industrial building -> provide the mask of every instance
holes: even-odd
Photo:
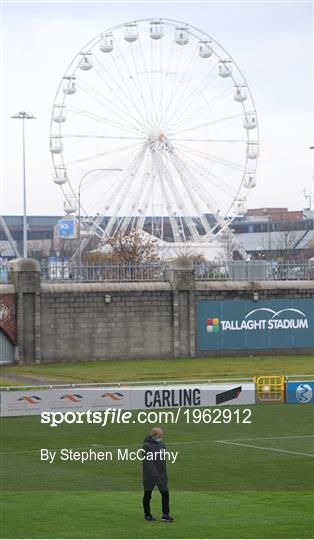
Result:
[[[255,259],[263,258],[268,259],[291,259],[306,260],[314,255],[314,211],[306,210],[290,211],[284,208],[265,208],[249,209],[246,214],[235,219],[232,224],[232,229],[240,245]],[[58,222],[65,216],[57,216],[28,216],[27,220],[28,230],[28,250],[29,256],[38,259],[45,259],[51,256],[59,255],[63,256],[71,254],[74,250],[77,240],[60,239],[58,233]],[[8,215],[3,217],[18,251],[22,253],[23,231],[23,217],[18,215]],[[15,255],[2,226],[0,232],[0,256],[3,260],[15,257]]]

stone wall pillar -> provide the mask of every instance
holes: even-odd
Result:
[[[194,272],[194,265],[192,260],[187,258],[179,258],[170,262],[167,272],[167,276],[173,288],[173,357],[195,357],[195,312],[194,291],[195,287]]]
[[[40,363],[41,357],[40,322],[40,267],[38,261],[31,259],[21,259],[13,259],[9,264],[10,276],[10,280],[14,287],[16,292],[17,308],[17,353],[16,358],[19,364],[30,363]]]

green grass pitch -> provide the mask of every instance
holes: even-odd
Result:
[[[122,381],[142,381],[180,379],[210,379],[220,377],[252,377],[256,375],[284,375],[313,374],[314,355],[295,355],[261,356],[257,355],[253,357],[222,357],[174,359],[109,360],[101,361],[45,364],[39,365],[5,366],[0,369],[1,376],[0,385],[6,386],[15,385],[37,384],[48,382],[88,383],[95,382]]]
[[[171,512],[176,520],[172,523],[143,522],[142,507],[141,466],[139,462],[91,462],[85,463],[57,461],[50,465],[40,461],[39,448],[59,449],[63,448],[108,450],[115,446],[138,448],[151,427],[147,424],[113,425],[104,428],[94,425],[63,425],[57,428],[41,425],[39,417],[22,417],[1,419],[2,439],[1,457],[2,467],[2,538],[312,538],[314,531],[313,514],[313,461],[314,447],[313,405],[271,405],[252,405],[252,424],[187,424],[182,422],[165,426],[165,441],[169,450],[179,450],[179,455],[175,465],[168,464],[169,484],[171,496]],[[153,495],[152,512],[160,519],[160,495],[156,490]]]
[[[252,425],[181,424],[164,426],[166,431],[165,441],[169,450],[179,450],[179,457],[174,465],[168,465],[171,510],[176,522],[170,524],[161,522],[149,523],[143,521],[142,508],[141,465],[137,462],[101,462],[80,464],[58,461],[51,465],[40,462],[39,448],[59,449],[63,448],[109,450],[111,446],[138,448],[151,425],[114,425],[104,428],[94,425],[62,426],[54,429],[40,424],[39,417],[1,418],[1,538],[263,538],[310,538],[314,536],[313,457],[314,428],[313,423],[313,405],[257,405],[252,407]],[[252,358],[209,358],[90,362],[2,367],[2,385],[35,384],[34,379],[44,382],[96,382],[144,380],[193,379],[280,374],[313,373],[313,356],[291,356],[259,357]],[[160,518],[160,495],[154,491],[152,506],[153,513]]]

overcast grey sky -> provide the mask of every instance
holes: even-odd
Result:
[[[178,19],[196,26],[212,35],[234,58],[246,77],[254,98],[259,117],[261,150],[257,178],[258,182],[249,199],[248,207],[273,206],[287,206],[291,209],[302,208],[306,204],[301,190],[311,188],[312,168],[312,156],[308,146],[313,145],[312,131],[313,61],[313,7],[311,2],[295,2],[190,2],[113,2],[2,2],[3,83],[2,118],[4,158],[3,171],[3,194],[1,208],[3,214],[20,214],[22,210],[21,122],[9,119],[10,115],[22,110],[33,113],[38,119],[27,122],[27,173],[29,214],[63,214],[63,198],[59,188],[52,182],[53,174],[49,146],[49,128],[51,109],[60,79],[71,60],[90,39],[114,25],[147,17],[161,17]]]

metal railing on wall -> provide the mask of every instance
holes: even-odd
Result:
[[[49,384],[14,386],[4,386],[0,387],[0,391],[25,390],[25,391],[33,389],[61,389],[66,388],[70,389],[79,388],[89,389],[107,387],[116,387],[131,388],[135,386],[153,387],[158,386],[182,385],[213,384],[230,384],[250,383],[256,381],[256,377],[217,377],[210,378],[210,376],[205,379],[173,379],[128,381],[114,381],[94,383],[78,383]],[[312,381],[314,378],[314,374],[300,375],[296,375],[282,376],[285,382],[296,380],[305,381]]]
[[[53,384],[47,384],[23,386],[0,386],[0,391],[22,390],[41,389],[83,388],[88,389],[107,387],[124,387],[122,388],[137,386],[148,386],[146,387],[177,385],[188,385],[216,383],[240,383],[254,382],[254,377],[245,377],[231,378],[218,378],[196,379],[174,379],[127,381],[117,381],[93,383],[75,383]]]
[[[110,282],[155,281],[166,281],[167,264],[163,262],[132,264],[128,263],[102,264],[90,263],[79,266],[69,261],[55,261],[41,265],[42,279],[52,281],[76,281],[97,282],[106,281]],[[267,281],[288,280],[306,280],[314,278],[314,265],[292,261],[287,262],[265,261],[214,261],[195,264],[194,269],[195,280],[216,281],[254,281],[263,280]]]
[[[41,265],[41,272],[42,280],[47,281],[101,282],[131,282],[154,281],[165,281],[165,265],[161,263],[131,264],[127,263],[111,264],[88,263],[80,265],[74,264],[70,261],[53,261]]]
[[[214,261],[201,263],[195,266],[195,279],[207,281],[213,280],[224,281],[255,281],[262,280],[268,281],[291,280],[305,280],[314,279],[314,265],[307,262],[290,261],[284,262],[258,260],[244,261]]]
[[[167,262],[153,262],[133,264],[129,263],[85,263],[79,265],[69,259],[51,260],[40,261],[41,271],[41,277],[43,281],[58,282],[65,282],[69,281],[76,282],[118,282],[167,281]],[[258,260],[244,261],[205,261],[194,265],[194,274],[195,280],[206,281],[261,281],[314,280],[314,265],[309,262],[290,261],[284,262]],[[0,262],[0,283],[9,283],[9,272],[6,262]]]
[[[0,264],[0,283],[8,283],[9,281],[9,271],[8,273],[7,263],[1,261]]]

